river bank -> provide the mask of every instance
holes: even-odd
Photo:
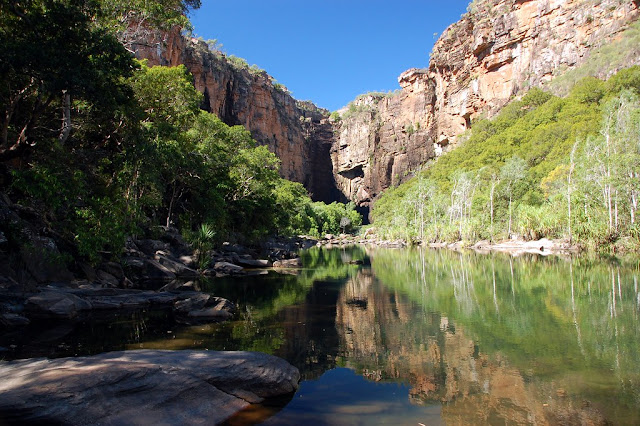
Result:
[[[327,235],[317,241],[316,245],[328,247],[357,244],[390,248],[400,248],[412,246],[417,246],[455,250],[472,250],[482,253],[498,252],[511,254],[515,256],[526,253],[543,255],[580,253],[585,250],[584,246],[573,244],[565,239],[552,240],[545,238],[534,240],[511,239],[492,242],[487,240],[483,240],[473,243],[464,241],[450,242],[433,242],[407,241],[403,239],[387,240],[379,238],[374,233],[366,234],[362,236],[356,236],[343,234],[338,236]]]

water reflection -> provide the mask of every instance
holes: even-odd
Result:
[[[352,344],[351,363],[355,359],[362,363],[361,370],[382,369],[382,375],[407,380],[412,384],[412,393],[418,401],[443,401],[443,418],[453,423],[472,423],[480,420],[489,423],[574,423],[611,421],[615,423],[632,424],[638,423],[640,375],[635,362],[640,354],[638,312],[637,266],[589,260],[527,257],[514,259],[503,256],[484,256],[443,251],[401,251],[375,250],[370,253],[374,280],[369,280],[369,306],[374,296],[378,306],[375,316],[380,326],[379,335],[366,328],[360,334],[353,327],[361,322],[356,319],[343,322],[345,330],[354,330],[343,338],[348,348],[351,341],[366,341],[373,336],[378,353],[385,353],[385,358],[372,362],[371,351]],[[408,305],[413,311],[411,315],[402,314]]]
[[[366,249],[357,247],[336,249],[316,248],[302,253],[304,268],[294,274],[272,274],[197,283],[202,289],[237,302],[239,311],[232,321],[218,324],[178,325],[170,312],[144,312],[78,325],[63,324],[46,332],[32,328],[23,333],[22,356],[63,356],[101,352],[109,350],[143,348],[233,350],[257,350],[281,356],[300,368],[303,379],[300,391],[286,407],[256,407],[236,419],[236,424],[259,422],[272,415],[272,424],[299,424],[313,418],[328,424],[374,424],[393,418],[395,423],[514,424],[558,424],[591,423],[638,424],[640,420],[640,344],[638,262],[599,259],[493,255],[426,250]],[[381,417],[380,407],[387,407],[390,417]],[[0,337],[0,346],[8,346],[6,335]],[[43,344],[56,350],[42,351]]]

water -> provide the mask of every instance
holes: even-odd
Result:
[[[312,249],[302,254],[305,268],[296,275],[271,274],[235,279],[218,279],[202,283],[203,289],[238,303],[239,311],[232,322],[203,325],[177,324],[170,311],[132,313],[97,319],[78,325],[61,323],[46,329],[36,324],[21,333],[0,336],[0,346],[13,348],[4,357],[59,356],[82,355],[112,350],[145,348],[231,350],[257,350],[283,357],[300,369],[303,379],[298,392],[290,399],[252,408],[229,420],[229,424],[385,424],[591,424],[640,424],[640,302],[638,261],[526,256],[463,254],[450,251],[373,249],[353,247],[341,249]],[[361,266],[349,263],[361,259]]]

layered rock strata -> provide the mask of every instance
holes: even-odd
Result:
[[[361,96],[340,112],[340,120],[328,120],[328,113],[308,102],[298,102],[263,71],[236,64],[220,52],[210,52],[205,43],[177,32],[149,37],[133,45],[138,57],[148,59],[151,65],[185,65],[193,75],[195,87],[204,94],[203,109],[219,115],[228,125],[244,125],[259,143],[266,145],[282,160],[281,176],[303,183],[317,201],[353,200],[366,212],[370,204],[382,191],[407,179],[418,169],[457,143],[459,137],[478,117],[495,115],[505,104],[531,87],[543,87],[561,73],[584,64],[594,49],[613,42],[638,18],[638,0],[472,0],[466,14],[444,31],[434,46],[427,69],[409,69],[398,77],[400,91],[396,94]],[[640,62],[640,58],[631,55],[621,67]]]
[[[133,45],[137,56],[148,61],[149,66],[157,65],[174,66],[184,64],[193,76],[195,88],[205,95],[202,108],[217,115],[228,125],[242,125],[250,131],[254,139],[277,155],[281,161],[281,177],[302,183],[316,200],[330,201],[340,198],[340,194],[336,192],[329,153],[333,136],[332,126],[328,121],[328,111],[318,108],[310,102],[294,100],[285,87],[275,83],[265,71],[243,65],[237,59],[233,61],[222,53],[210,51],[206,43],[200,40],[182,35],[177,30],[167,33],[151,35]]]
[[[617,40],[625,29],[638,18],[638,0],[473,0],[469,7],[469,12],[445,31],[435,45],[427,69],[410,69],[399,76],[400,93],[385,96],[362,96],[341,112],[343,119],[337,124],[338,134],[331,151],[333,166],[338,186],[346,197],[366,206],[385,189],[402,182],[426,162],[450,148],[476,118],[495,115],[505,104],[531,87],[543,87],[558,74],[582,65],[594,49]],[[640,62],[640,57],[630,57],[621,67]]]

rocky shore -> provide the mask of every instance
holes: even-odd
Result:
[[[299,370],[280,358],[256,352],[233,352],[137,350],[107,353],[86,357],[52,359],[31,359],[0,363],[0,418],[3,424],[63,424],[72,425],[111,424],[218,424],[252,404],[261,403],[266,399],[294,394],[300,378]]]

